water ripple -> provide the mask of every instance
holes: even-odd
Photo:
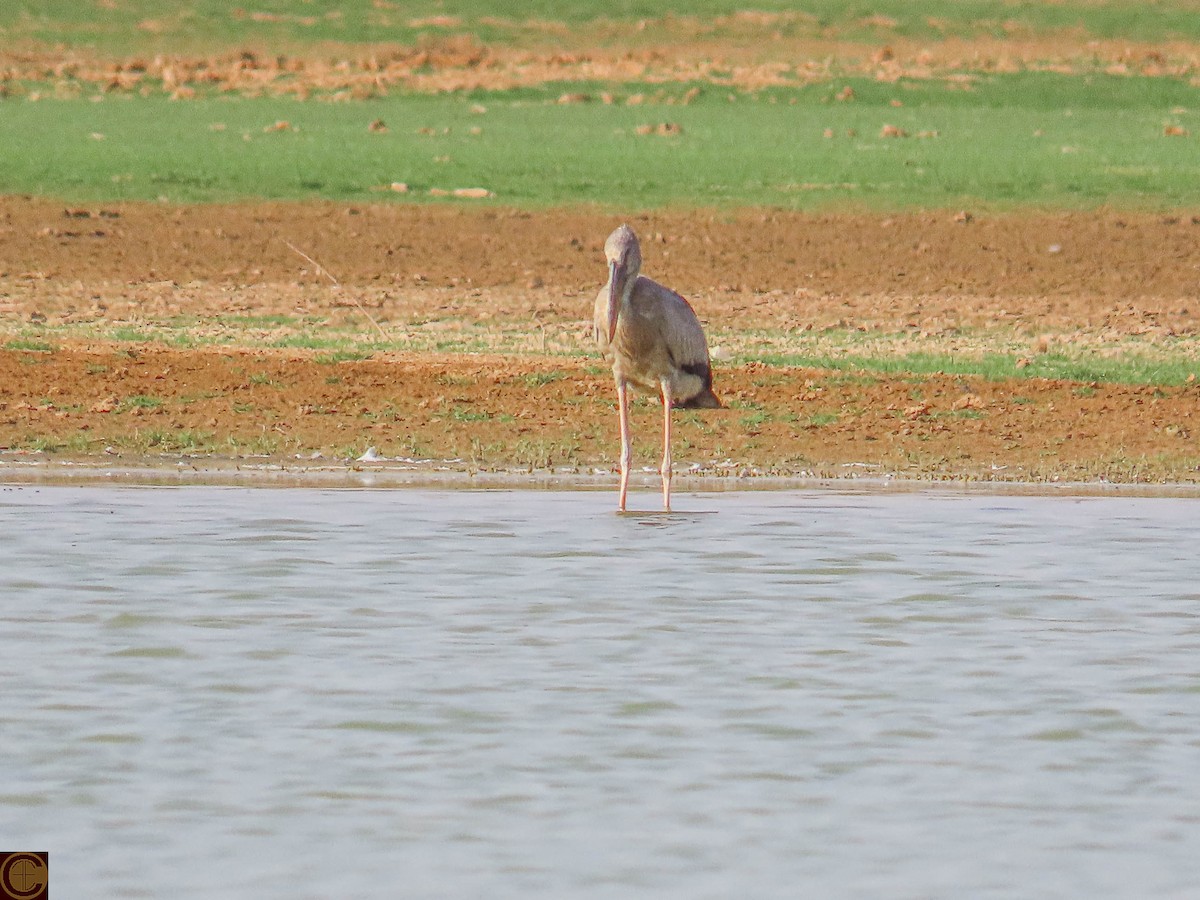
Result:
[[[211,897],[213,872],[238,872],[221,896],[736,896],[924,897],[1190,897],[1200,878],[1200,594],[1195,590],[1194,500],[828,493],[680,496],[681,514],[611,514],[606,493],[47,488],[6,490],[0,509],[11,525],[0,549],[0,723],[6,739],[0,775],[0,832],[55,851],[54,882],[63,895]]]

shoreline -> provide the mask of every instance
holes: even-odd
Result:
[[[9,453],[0,459],[0,488],[56,486],[193,487],[243,487],[259,489],[505,491],[573,491],[595,493],[616,492],[616,473],[566,471],[570,468],[521,470],[476,470],[458,461],[434,460],[358,462],[215,458],[142,458],[116,463],[91,459],[16,458]],[[993,480],[960,478],[917,478],[886,474],[846,474],[841,476],[787,475],[734,472],[725,475],[676,473],[673,482],[675,494],[826,492],[873,495],[927,493],[1078,498],[1105,497],[1200,499],[1200,484],[1180,482],[1158,483]],[[632,473],[630,487],[638,494],[658,500],[658,473],[645,470]]]

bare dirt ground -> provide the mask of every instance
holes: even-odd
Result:
[[[426,34],[417,45],[289,44],[254,32],[254,14],[231,11],[242,35],[238,45],[192,52],[158,51],[119,57],[96,54],[83,47],[46,46],[15,31],[0,49],[0,96],[70,95],[99,89],[106,93],[162,93],[185,101],[212,89],[252,96],[268,94],[358,101],[397,89],[430,92],[513,88],[572,82],[705,83],[715,87],[753,91],[768,87],[819,83],[850,75],[866,75],[885,82],[908,78],[948,80],[964,90],[984,73],[1042,71],[1198,78],[1200,49],[1185,40],[1151,42],[1100,37],[1075,29],[1036,33],[1012,21],[979,21],[976,34],[916,39],[899,35],[896,23],[879,16],[866,20],[872,36],[841,34],[803,13],[740,13],[710,20],[677,15],[626,23],[610,21],[584,28],[534,20],[490,21],[505,37],[500,44],[483,44],[471,32],[471,25],[449,16],[419,21]],[[173,20],[147,20],[138,30],[176,47],[189,45],[186,8]],[[403,20],[403,12],[379,11],[377,25],[384,28]]]
[[[138,203],[69,208],[59,202],[0,198],[0,429],[0,459],[117,460],[265,456],[289,465],[356,458],[372,446],[384,458],[429,460],[460,470],[610,471],[616,458],[616,415],[611,379],[588,339],[591,300],[604,277],[601,244],[617,220],[601,210],[526,212],[453,206],[276,204],[176,207]],[[1029,481],[1200,482],[1200,383],[1164,387],[943,375],[888,375],[777,365],[758,359],[797,336],[858,335],[968,353],[1007,342],[1036,354],[1092,348],[1115,353],[1128,343],[1196,356],[1200,225],[1188,217],[1109,212],[957,216],[951,213],[805,215],[755,212],[667,212],[630,219],[644,242],[645,270],[692,299],[716,349],[716,389],[730,408],[710,413],[677,413],[676,470],[719,475],[875,475]],[[647,399],[634,410],[637,464],[655,465],[661,410]],[[384,349],[340,354],[318,343],[330,336]],[[288,247],[287,241],[327,267],[339,284]]]

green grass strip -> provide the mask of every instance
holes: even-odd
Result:
[[[850,373],[868,373],[921,376],[939,374],[977,376],[992,380],[1042,378],[1083,382],[1178,386],[1200,377],[1200,360],[1174,355],[1162,358],[1128,355],[1111,358],[1088,355],[1042,354],[1026,357],[1013,354],[991,353],[973,356],[938,353],[910,353],[893,356],[862,356],[849,353],[844,355],[822,354],[773,354],[753,358],[768,365],[818,368]]]
[[[617,103],[556,104],[557,89],[471,95],[405,95],[349,104],[274,98],[211,97],[177,103],[160,96],[0,101],[0,192],[55,196],[70,200],[160,199],[172,202],[226,201],[247,198],[430,201],[431,189],[486,188],[503,204],[529,207],[589,203],[629,209],[675,206],[759,206],[806,210],[849,205],[880,209],[970,206],[1128,207],[1177,208],[1200,204],[1200,156],[1194,135],[1164,135],[1166,124],[1199,133],[1194,88],[1179,79],[1027,74],[988,77],[968,93],[934,81],[887,85],[851,80],[860,99],[846,104],[830,100],[843,81],[750,95],[709,87],[690,105],[619,103],[639,86],[621,86]],[[668,134],[637,132],[669,122],[681,131]],[[683,95],[688,85],[644,88]],[[395,181],[410,185],[407,195],[386,190]],[[378,118],[388,131],[372,133],[368,126]],[[907,136],[884,136],[885,125]]]

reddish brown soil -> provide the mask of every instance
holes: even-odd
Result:
[[[263,452],[278,460],[352,458],[374,445],[383,456],[453,459],[459,469],[611,468],[615,455],[615,410],[610,378],[583,340],[592,297],[604,276],[600,245],[617,220],[603,211],[520,213],[488,208],[283,204],[183,207],[124,204],[68,209],[47,200],[0,199],[0,321],[8,347],[0,350],[0,444],[13,454],[50,447],[52,459],[194,452],[234,456]],[[858,327],[866,338],[906,330],[917,344],[979,333],[1010,336],[1035,353],[1049,345],[1161,341],[1194,354],[1200,227],[1189,217],[1107,212],[958,217],[946,212],[898,215],[668,212],[632,218],[645,244],[646,271],[687,294],[712,332],[732,335],[740,353],[754,354],[754,333]],[[1162,388],[1025,379],[995,382],[973,377],[849,377],[832,371],[717,361],[716,386],[731,410],[677,414],[675,457],[678,470],[833,475],[868,473],[1019,480],[1200,481],[1196,422],[1200,384]],[[337,363],[314,351],[261,349],[263,341],[289,329],[314,336],[350,324],[368,338],[373,330],[360,305],[392,339],[475,328],[494,334],[505,353],[394,352]],[[177,349],[155,341],[113,342],[103,338],[116,325],[142,328],[174,321],[174,336],[220,337],[226,346]],[[635,411],[638,463],[653,466],[661,411],[645,400]],[[286,240],[322,263],[342,284],[338,288],[285,244]],[[232,316],[295,316],[269,331]],[[510,351],[515,336],[528,336],[525,350]]]
[[[351,100],[380,96],[397,89],[433,92],[508,88],[570,82],[659,83],[706,82],[715,89],[753,91],[770,86],[822,83],[850,75],[867,75],[882,81],[916,78],[946,79],[962,89],[982,74],[993,72],[1044,71],[1195,78],[1200,68],[1200,50],[1186,41],[1143,42],[1099,37],[1077,29],[1027,34],[1013,22],[979,22],[977,35],[925,39],[906,38],[895,31],[895,24],[878,19],[875,38],[845,39],[802,13],[746,13],[709,20],[680,16],[579,28],[529,20],[507,23],[508,39],[490,46],[479,41],[470,25],[444,16],[417,45],[291,45],[244,30],[244,43],[216,51],[185,53],[164,49],[123,58],[98,56],[83,47],[46,46],[14,34],[0,51],[0,96],[82,93],[163,93],[182,101],[213,91]],[[187,21],[144,23],[146,34],[164,34],[165,48],[189,45]]]

